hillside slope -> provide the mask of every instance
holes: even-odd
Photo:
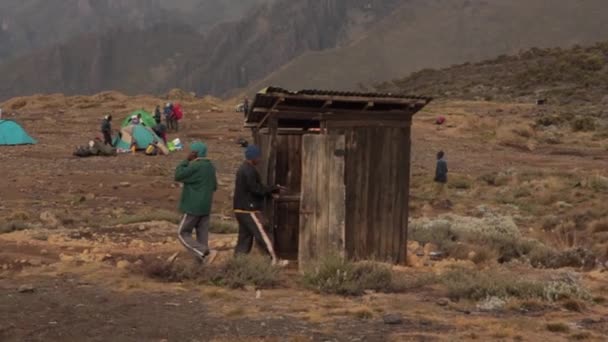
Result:
[[[547,99],[550,103],[567,104],[598,104],[604,101],[608,87],[608,41],[588,47],[577,47],[569,49],[554,48],[540,49],[536,48],[511,56],[502,55],[497,58],[477,63],[468,63],[443,69],[427,69],[414,73],[407,77],[380,84],[375,88],[382,91],[417,93],[436,97],[472,100],[476,99],[531,102],[541,98]]]
[[[453,64],[478,61],[504,54],[511,54],[530,47],[550,47],[592,43],[605,39],[604,34],[608,28],[607,11],[608,3],[602,0],[568,1],[540,0],[491,0],[481,1],[459,0],[409,0],[364,37],[346,47],[325,51],[309,53],[301,56],[263,80],[253,85],[249,90],[254,91],[266,84],[274,84],[294,89],[315,87],[336,88],[357,88],[360,83],[365,85],[389,79],[425,68],[449,66]]]

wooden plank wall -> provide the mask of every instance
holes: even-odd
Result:
[[[291,260],[297,260],[298,253],[299,233],[299,216],[300,203],[299,198],[301,189],[302,177],[302,164],[301,159],[302,139],[302,135],[279,135],[277,143],[276,182],[281,185],[287,187],[288,191],[275,203],[275,245],[277,252],[281,258]]]
[[[346,252],[348,257],[354,259],[373,259],[395,263],[405,263],[409,206],[410,146],[410,127],[395,127],[389,128],[368,127],[346,129],[346,213]]]
[[[304,135],[302,142],[302,187],[300,211],[299,265],[302,267],[314,260],[329,255],[344,255],[345,227],[345,196],[344,169],[344,150],[345,140],[343,135]]]

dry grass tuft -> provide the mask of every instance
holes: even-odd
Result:
[[[151,260],[144,263],[140,272],[151,278],[169,282],[173,282],[194,281],[201,284],[206,284],[231,288],[242,288],[249,285],[259,288],[269,288],[279,285],[279,269],[271,265],[270,261],[264,256],[239,256],[229,260],[223,267],[217,266],[213,267],[207,266],[203,266],[194,262],[190,264],[178,263],[169,263],[165,261],[156,259]]]
[[[569,326],[563,323],[559,323],[555,322],[557,323],[547,323],[546,325],[546,329],[551,332],[560,333],[566,333],[570,331],[570,330]]]
[[[302,278],[304,286],[321,293],[326,293],[353,296],[362,295],[365,290],[372,290],[380,292],[396,292],[409,284],[399,284],[395,282],[392,271],[390,266],[383,264],[368,261],[357,263],[350,262],[338,256],[331,256],[323,259],[307,268]]]

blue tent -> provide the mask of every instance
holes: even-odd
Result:
[[[9,120],[0,120],[0,146],[5,145],[24,145],[35,144],[38,142],[30,137],[22,127],[17,123],[13,121]]]

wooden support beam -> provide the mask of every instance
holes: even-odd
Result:
[[[266,114],[262,120],[258,123],[257,127],[258,129],[263,126],[263,125],[265,122],[274,111],[277,106],[282,102],[284,101],[284,98],[282,97],[278,98],[277,98],[275,102],[271,108],[269,108]]]

